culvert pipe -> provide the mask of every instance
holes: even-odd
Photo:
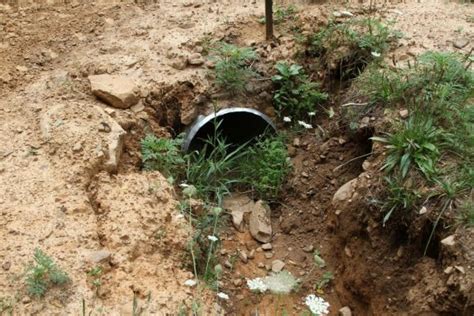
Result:
[[[185,136],[182,148],[183,152],[188,152],[202,149],[208,139],[214,135],[215,129],[214,124],[218,123],[218,132],[225,138],[228,143],[235,145],[241,145],[251,141],[266,133],[276,133],[276,127],[270,118],[266,115],[256,110],[242,107],[230,107],[219,111],[206,116],[199,116],[193,124],[189,128]]]

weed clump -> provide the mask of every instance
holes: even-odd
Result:
[[[389,48],[391,42],[401,34],[389,30],[390,28],[377,19],[371,18],[365,18],[363,19],[352,19],[343,23],[337,23],[333,22],[329,23],[327,27],[312,35],[308,39],[308,45],[307,54],[312,57],[318,57],[321,61],[323,66],[334,76],[341,79],[351,79],[358,75],[370,62],[382,56]]]
[[[455,201],[465,199],[474,186],[474,108],[470,100],[474,91],[474,78],[468,58],[457,54],[440,52],[428,52],[420,56],[414,66],[401,69],[380,69],[371,68],[357,80],[356,86],[369,98],[369,102],[372,106],[395,107],[403,107],[407,109],[410,117],[404,122],[393,124],[390,132],[386,133],[386,137],[373,137],[372,139],[385,144],[388,153],[384,167],[391,178],[388,182],[388,197],[383,208],[388,212],[383,219],[385,223],[395,210],[410,210],[416,205],[415,200],[429,200],[437,196],[442,210],[435,224],[446,209],[457,206]],[[413,193],[413,178],[417,181],[416,186],[426,188],[423,195]],[[409,174],[411,181],[405,180]]]
[[[277,74],[271,78],[276,88],[273,99],[277,113],[281,116],[289,116],[298,119],[304,118],[311,112],[315,112],[317,105],[323,102],[328,98],[327,94],[320,91],[318,83],[310,81],[306,74],[305,74],[302,66],[295,64],[291,65],[285,62],[281,62],[276,65]]]
[[[158,170],[166,177],[180,177],[184,170],[185,161],[181,153],[180,148],[182,142],[181,138],[174,139],[158,138],[156,136],[149,134],[141,142],[141,149],[143,168],[146,170]]]
[[[231,93],[236,94],[244,91],[247,81],[255,75],[250,66],[249,65],[250,62],[256,59],[256,53],[250,48],[242,48],[226,43],[222,43],[214,50],[216,62],[215,69],[215,76],[216,84],[220,87]]]
[[[26,279],[27,289],[30,294],[39,297],[44,296],[50,287],[58,285],[63,285],[70,281],[68,275],[57,266],[52,259],[39,249],[35,249],[34,258],[34,263],[27,268],[26,275]]]
[[[252,190],[258,196],[265,199],[276,198],[280,191],[291,169],[291,163],[290,163],[286,146],[280,138],[268,138],[260,141],[247,149],[243,159],[239,160],[239,168],[241,175],[241,181],[244,185]]]

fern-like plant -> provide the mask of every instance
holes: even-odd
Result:
[[[47,256],[44,252],[37,248],[34,254],[34,263],[27,268],[26,275],[26,283],[28,292],[34,296],[44,296],[49,288],[56,285],[62,285],[70,281],[70,279],[67,274],[58,267],[54,262],[51,257]]]

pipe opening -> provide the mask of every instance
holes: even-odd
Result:
[[[240,146],[257,138],[265,134],[276,134],[276,128],[274,124],[268,116],[256,110],[245,108],[235,107],[221,110],[216,113],[213,113],[207,116],[200,116],[191,126],[186,134],[182,149],[185,152],[200,150],[204,147],[206,141],[213,137],[216,131],[215,124],[217,124],[217,132],[225,138],[226,142],[235,146]]]

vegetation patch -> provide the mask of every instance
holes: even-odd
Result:
[[[272,77],[276,89],[273,97],[275,108],[279,116],[287,116],[296,119],[302,119],[307,118],[309,113],[316,112],[318,104],[320,104],[328,98],[327,94],[320,91],[320,87],[318,83],[310,81],[307,75],[305,74],[302,66],[295,64],[289,64],[285,62],[281,62],[276,65],[277,74]]]
[[[401,122],[394,121],[389,132],[384,137],[374,137],[373,140],[386,144],[387,156],[384,167],[390,177],[384,210],[388,211],[384,221],[388,220],[394,210],[417,211],[422,200],[425,205],[439,206],[441,214],[448,209],[456,208],[463,213],[461,205],[468,205],[469,195],[474,185],[474,107],[470,100],[474,91],[473,87],[474,79],[473,74],[469,67],[470,59],[457,54],[437,52],[428,52],[420,57],[414,66],[400,69],[383,68],[379,70],[371,68],[368,72],[359,78],[357,85],[369,98],[369,103],[393,109],[399,107],[407,109],[409,118]],[[414,192],[414,187],[423,188],[424,194]]]
[[[54,286],[63,285],[70,281],[68,275],[57,266],[52,259],[39,249],[36,249],[34,255],[34,263],[27,268],[26,275],[26,283],[28,292],[34,296],[40,297],[44,296],[49,289]]]
[[[369,63],[383,55],[389,48],[392,41],[401,35],[397,32],[391,31],[389,27],[377,19],[371,18],[365,18],[363,19],[352,19],[342,23],[330,22],[327,27],[312,35],[307,40],[308,47],[306,53],[311,57],[317,57],[323,67],[334,77],[344,80],[356,77]]]

